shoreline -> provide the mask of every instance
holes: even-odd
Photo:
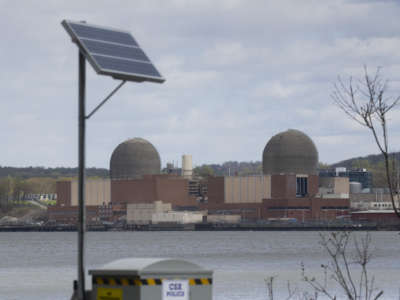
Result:
[[[100,231],[104,232],[113,231],[400,231],[400,224],[255,224],[251,223],[235,224],[216,224],[200,223],[198,224],[163,224],[141,225],[127,225],[123,226],[105,225],[89,225],[86,231]],[[4,226],[0,226],[0,232],[72,232],[77,231],[76,225],[12,225]]]

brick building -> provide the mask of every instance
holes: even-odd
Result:
[[[173,208],[184,208],[196,206],[197,204],[195,196],[189,194],[189,180],[175,175],[168,175],[145,175],[141,178],[113,180],[106,179],[86,180],[85,201],[87,209],[87,216],[88,223],[107,221],[115,221],[122,217],[126,216],[126,212],[127,204],[138,203],[153,203],[156,201],[162,201],[171,204]],[[57,204],[48,210],[49,219],[61,223],[72,224],[76,222],[78,213],[77,186],[76,180],[72,181],[58,181],[56,186],[58,197]]]
[[[307,177],[307,194],[300,194],[297,185],[297,179],[296,175],[272,175],[270,176],[263,176],[267,182],[265,185],[265,193],[266,197],[259,195],[256,199],[243,196],[240,201],[230,202],[227,196],[232,188],[231,184],[226,184],[233,181],[226,177],[210,177],[208,188],[208,203],[199,206],[203,209],[207,209],[209,213],[224,214],[238,214],[242,216],[242,219],[253,220],[264,219],[262,220],[275,219],[294,218],[300,221],[323,220],[333,220],[340,216],[349,215],[349,198],[343,198],[325,197],[318,193],[318,176],[314,175]],[[254,189],[254,184],[251,179],[258,178],[252,175],[248,180],[242,176],[240,181],[237,177],[236,181],[245,192]]]
[[[133,179],[111,180],[111,198],[113,203],[153,203],[156,201],[161,201],[165,203],[171,203],[173,207],[177,207],[196,206],[197,204],[195,197],[189,195],[189,180],[176,175],[170,175],[165,174],[161,175],[145,175],[139,179]]]
[[[325,189],[329,195],[320,192],[319,176],[317,171],[318,159],[318,152],[312,140],[305,134],[297,130],[288,130],[272,137],[264,148],[263,157],[263,175],[250,177],[221,177],[209,178],[208,187],[208,203],[201,206],[208,209],[210,213],[239,214],[246,219],[279,219],[294,218],[299,221],[322,220],[332,220],[349,213],[348,182],[347,189],[345,180],[336,180],[324,179]]]

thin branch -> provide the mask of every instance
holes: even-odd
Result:
[[[395,98],[385,97],[388,86],[388,80],[383,80],[380,72],[382,67],[378,67],[374,75],[370,76],[366,65],[364,65],[364,74],[363,79],[358,80],[358,84],[355,84],[352,77],[350,77],[347,86],[340,76],[334,86],[333,92],[331,96],[334,102],[346,115],[359,124],[368,128],[371,132],[377,146],[384,157],[385,163],[387,185],[389,189],[393,209],[398,218],[400,218],[400,212],[396,205],[394,197],[394,187],[392,177],[390,173],[389,156],[389,143],[386,114],[400,104],[400,96]]]
[[[329,263],[321,266],[324,270],[325,275],[324,280],[320,281],[313,277],[308,277],[305,272],[304,264],[301,264],[303,280],[313,288],[317,292],[322,294],[329,299],[336,299],[336,295],[333,295],[328,289],[328,285],[326,279],[326,275],[329,270],[332,279],[337,282],[345,294],[347,299],[356,300],[364,299],[367,300],[377,299],[383,295],[383,290],[375,293],[374,282],[374,276],[369,280],[367,266],[370,261],[372,256],[370,247],[371,243],[371,237],[369,233],[366,233],[365,237],[358,238],[354,235],[352,240],[355,247],[355,252],[348,250],[351,232],[332,232],[328,234],[320,234],[320,243],[329,256]],[[361,272],[350,272],[350,265],[354,263],[361,266]],[[354,254],[354,261],[349,260]],[[358,289],[356,286],[356,281],[358,284]]]

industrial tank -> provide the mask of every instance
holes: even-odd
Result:
[[[140,178],[144,175],[160,174],[161,164],[159,153],[153,145],[145,139],[139,138],[132,138],[118,145],[112,154],[110,162],[110,175],[111,179],[135,179]]]
[[[300,131],[292,129],[290,129],[274,136],[269,140],[264,149],[263,156],[263,173],[267,175],[282,174],[298,174],[317,175],[318,157],[318,151],[313,141],[307,135]]]
[[[350,184],[350,193],[353,194],[357,194],[362,192],[362,184],[359,182],[352,182],[348,183]]]

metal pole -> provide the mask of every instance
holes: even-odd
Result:
[[[85,72],[85,57],[79,50],[79,122],[79,141],[78,145],[79,159],[79,172],[78,195],[79,206],[78,227],[78,300],[85,300],[85,270],[84,265],[85,243],[84,237],[86,224],[85,221],[85,149]]]

